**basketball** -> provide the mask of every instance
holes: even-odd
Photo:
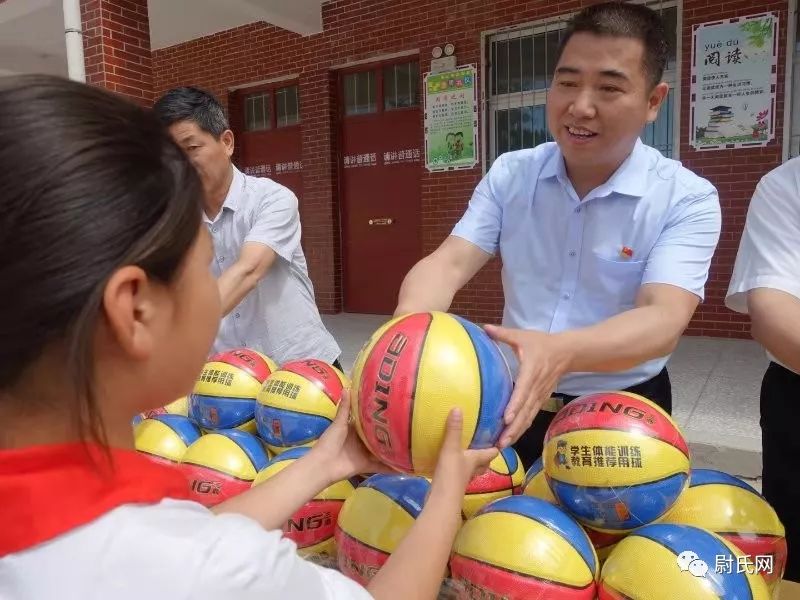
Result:
[[[703,529],[685,525],[651,524],[633,532],[619,542],[606,561],[601,572],[599,587],[599,600],[674,600],[678,599],[705,600],[729,599],[767,600],[771,597],[762,576],[738,569],[739,557],[743,556],[737,548],[719,536]]]
[[[244,348],[240,348],[216,354],[206,363],[189,398],[189,413],[192,420],[205,430],[210,431],[221,429],[242,429],[253,433],[257,432],[254,417],[256,398],[263,383],[278,367],[271,359],[258,352]]]
[[[374,333],[358,354],[353,370],[352,409],[357,430],[368,449],[386,464],[402,472],[428,476],[432,475],[445,430],[446,419],[452,408],[459,407],[463,413],[462,447],[467,448],[487,448],[495,444],[503,428],[502,417],[512,391],[512,380],[509,368],[499,348],[481,328],[459,317],[441,311],[409,314],[392,319]]]
[[[523,483],[523,494],[548,501],[554,504],[558,504],[558,502],[550,489],[545,475],[543,469],[543,464],[540,456],[533,464],[530,469],[526,472],[525,479]]]
[[[596,551],[601,567],[619,541],[625,537],[628,533],[610,533],[594,530],[589,527],[583,526]]]
[[[163,407],[149,410],[142,413],[143,418],[147,418],[162,414],[173,414],[185,416],[188,416],[188,396],[184,396]]]
[[[202,436],[187,449],[181,462],[181,467],[190,479],[190,497],[205,506],[213,506],[250,488],[258,472],[265,468],[268,463],[267,453],[257,438],[252,434],[239,430],[221,430]]]
[[[343,480],[330,485],[305,504],[292,515],[282,529],[285,537],[294,541],[297,545],[299,554],[304,557],[324,555],[335,556],[335,547],[334,534],[337,520],[344,501],[351,496],[356,487],[350,480]],[[292,448],[272,460],[257,476],[253,482],[253,486],[257,486],[275,475],[306,454],[309,448]]]
[[[134,428],[135,449],[157,460],[167,461],[171,463],[179,463],[190,445],[200,438],[201,434],[198,428],[185,416],[168,414],[162,414],[141,420]]]
[[[277,454],[291,447],[310,445],[321,435],[334,419],[343,390],[350,384],[344,374],[334,367],[320,360],[311,359],[287,363],[268,377],[258,394],[255,415],[259,435],[267,444],[271,451]]]
[[[782,576],[787,556],[787,547],[784,528],[775,511],[755,489],[740,479],[720,471],[703,469],[692,469],[689,486],[661,522],[697,526],[716,533],[740,549],[755,564],[757,560],[772,562],[772,568],[762,573],[770,586],[777,584]]]
[[[598,562],[594,549],[584,529],[562,509],[550,502],[524,495],[518,495],[500,499],[486,505],[472,518],[465,523],[456,538],[450,565],[452,577],[465,592],[461,597],[476,598],[504,598],[510,600],[549,598],[591,600],[595,599]]]
[[[462,506],[462,511],[464,518],[470,518],[483,506],[489,502],[507,496],[520,493],[524,479],[524,473],[521,461],[514,448],[509,447],[504,449],[492,460],[486,473],[474,478],[469,484],[465,492],[465,496]]]
[[[367,584],[401,542],[421,512],[431,485],[425,478],[405,475],[393,475],[377,474],[364,481],[345,502],[339,515],[335,533],[338,565],[341,572],[363,585]]]
[[[544,469],[550,488],[560,504],[582,523],[595,529],[612,533],[629,531],[657,520],[667,512],[687,485],[690,466],[689,450],[682,434],[670,416],[652,402],[638,395],[622,392],[608,392],[583,396],[569,403],[557,413],[545,436],[543,456]]]

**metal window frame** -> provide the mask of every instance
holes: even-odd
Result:
[[[483,174],[487,173],[490,157],[495,155],[496,136],[494,134],[495,113],[502,98],[502,109],[530,106],[525,100],[533,96],[534,105],[546,104],[547,90],[520,92],[492,96],[490,82],[491,71],[488,62],[488,50],[495,36],[502,35],[506,39],[515,39],[566,28],[568,20],[577,13],[573,11],[534,21],[485,31],[481,33],[481,49],[480,72],[481,80],[479,106],[481,113],[480,133],[481,137],[481,165]],[[683,0],[631,0],[635,4],[643,4],[661,9],[676,8],[676,20],[675,63],[674,68],[665,71],[663,79],[674,91],[672,128],[673,132],[673,159],[680,160],[681,108],[681,88],[683,39],[682,41]],[[798,0],[788,0],[793,3]]]
[[[800,138],[800,97],[796,108],[795,105],[795,96],[800,90],[795,89],[794,78],[800,68],[800,54],[795,47],[797,40],[798,0],[788,0],[788,9],[785,66],[784,107],[782,157],[783,162],[792,158],[792,148],[793,138]],[[795,127],[794,120],[798,121]]]

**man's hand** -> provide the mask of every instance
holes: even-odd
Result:
[[[569,350],[564,344],[560,336],[531,330],[511,329],[488,325],[484,328],[494,340],[508,344],[514,350],[519,362],[519,370],[513,393],[504,415],[505,429],[501,435],[499,446],[503,448],[515,443],[531,425],[534,418],[546,400],[550,397],[562,376],[567,372],[571,358]]]

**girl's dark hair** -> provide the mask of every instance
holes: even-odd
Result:
[[[75,412],[82,436],[88,432],[96,441],[104,441],[93,391],[93,335],[106,283],[115,270],[127,265],[140,266],[152,279],[166,284],[173,280],[196,237],[201,221],[201,185],[195,170],[153,113],[100,89],[52,76],[31,75],[0,78],[0,280],[4,292],[0,296],[0,391],[8,390],[51,343],[64,346],[74,389],[69,393],[85,400]]]

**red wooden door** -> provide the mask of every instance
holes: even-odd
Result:
[[[390,315],[395,309],[400,285],[407,272],[421,258],[420,173],[422,166],[422,123],[419,92],[420,84],[418,64],[406,61],[342,72],[339,76],[341,135],[339,158],[343,237],[343,286],[345,311]]]
[[[268,177],[290,188],[300,200],[303,190],[302,167],[302,134],[299,115],[298,85],[283,83],[237,91],[233,96],[233,103],[238,113],[233,121],[237,124],[235,137],[237,162],[239,168],[249,175]]]

